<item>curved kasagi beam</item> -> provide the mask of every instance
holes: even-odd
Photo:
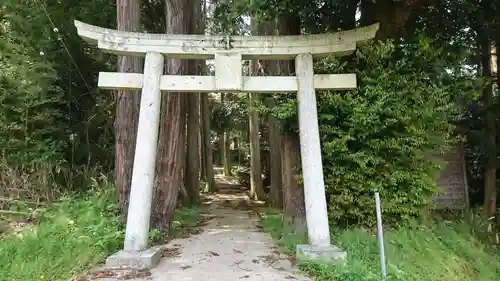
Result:
[[[113,53],[128,55],[143,55],[149,51],[159,52],[172,57],[181,58],[212,58],[215,52],[228,49],[228,44],[223,36],[193,35],[154,34],[126,32],[102,28],[75,21],[75,25],[78,30],[78,34],[91,43],[97,43],[98,47]],[[245,59],[254,57],[271,59],[292,58],[299,53],[311,53],[316,56],[322,56],[331,54],[340,55],[348,54],[355,50],[357,44],[363,43],[374,37],[379,25],[375,24],[367,27],[337,33],[314,35],[282,36],[231,36],[230,49],[241,53]]]
[[[353,52],[357,46],[373,38],[379,27],[378,23],[368,26],[351,30],[334,33],[314,35],[262,36],[231,36],[229,42],[225,36],[202,35],[153,34],[121,31],[103,28],[75,21],[75,25],[80,36],[91,44],[96,44],[99,48],[115,54],[144,56],[146,52],[158,52],[172,58],[213,58],[216,52],[229,50],[241,53],[244,59],[256,58],[265,59],[290,59],[301,53],[310,53],[314,56],[326,56],[331,54],[339,56],[347,55]]]

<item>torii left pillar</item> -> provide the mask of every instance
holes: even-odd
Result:
[[[108,257],[105,265],[109,268],[127,268],[142,269],[155,267],[161,257],[161,252],[156,248],[148,248],[148,241],[154,182],[157,145],[158,141],[161,100],[160,79],[163,72],[164,58],[162,54],[152,52],[148,52],[145,59],[142,91],[137,136],[131,188],[124,245],[123,250]]]

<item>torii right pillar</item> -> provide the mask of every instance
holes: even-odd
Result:
[[[297,54],[295,61],[296,74],[298,87],[297,97],[298,101],[298,111],[300,144],[302,167],[304,186],[304,194],[309,245],[297,245],[296,252],[298,262],[304,262],[311,260],[317,260],[325,262],[343,262],[348,254],[339,248],[331,245],[323,171],[317,110],[314,80],[313,58],[311,54],[303,54]]]

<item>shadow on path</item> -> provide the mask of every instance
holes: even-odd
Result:
[[[174,281],[233,281],[237,280],[262,281],[311,280],[307,277],[298,275],[285,255],[281,255],[269,234],[262,232],[259,218],[252,209],[252,203],[248,197],[246,189],[218,176],[217,179],[220,190],[217,194],[207,194],[203,196],[204,215],[208,220],[198,233],[189,237],[173,240],[163,247],[163,257],[159,265],[149,272],[143,272],[135,275],[133,280]],[[98,280],[122,280],[126,276],[107,278]]]

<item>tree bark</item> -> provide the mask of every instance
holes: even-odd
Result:
[[[206,154],[204,143],[204,136],[203,121],[204,115],[202,107],[202,95],[200,95],[200,113],[199,111],[200,119],[200,138],[199,142],[200,144],[199,148],[200,160],[199,166],[200,164],[200,180],[205,182],[207,181],[205,164]]]
[[[187,203],[192,205],[199,203],[200,199],[200,132],[200,93],[189,93],[187,96],[187,140],[186,163],[185,167],[184,180],[188,198]],[[201,6],[201,1],[194,1],[195,5],[193,7],[193,19],[190,28],[192,34],[204,34],[202,23],[203,16]],[[190,72],[191,75],[201,75],[201,64],[206,62],[201,60],[196,60],[194,61],[188,61],[191,67]]]
[[[289,132],[281,135],[282,157],[282,177],[285,226],[295,233],[307,234],[307,229],[304,196],[304,188],[299,179],[301,163],[300,150],[300,142],[299,135],[294,132]],[[300,18],[297,14],[286,13],[278,16],[278,31],[279,35],[300,35],[301,26],[300,25]],[[282,76],[290,75],[295,72],[294,61],[281,61],[279,65],[279,71]]]
[[[128,207],[130,192],[137,132],[139,109],[141,95],[140,91],[128,91],[120,90],[116,92],[116,108],[115,131],[115,167],[116,185],[122,217],[127,218]],[[117,29],[121,31],[127,31],[140,32],[140,1],[136,0],[117,0]],[[118,57],[118,72],[122,72],[143,73],[143,62],[141,58],[135,57]]]
[[[162,102],[162,114],[160,124],[160,129],[158,153],[157,158],[157,166],[155,178],[155,197],[151,221],[152,227],[162,229],[169,230],[171,225],[177,202],[177,198],[182,184],[182,172],[185,161],[185,139],[186,115],[184,94],[180,93],[169,93],[164,95]],[[166,0],[166,24],[167,28],[166,32],[170,34],[188,34],[192,12],[188,0]],[[188,74],[189,68],[187,61],[182,61],[178,59],[168,59],[166,63],[166,73],[173,75],[184,75]]]
[[[251,166],[250,177],[250,198],[256,200],[261,200],[265,199],[266,195],[263,188],[262,175],[261,159],[260,148],[259,125],[259,114],[256,108],[256,104],[258,101],[258,94],[254,93],[248,94],[249,98],[249,131],[250,153]]]
[[[284,200],[284,226],[285,234],[305,236],[307,232],[306,214],[304,196],[304,186],[299,182],[301,174],[301,170],[300,143],[298,133],[290,132],[282,135],[282,146],[283,150],[282,157],[282,176]]]
[[[223,157],[224,174],[227,176],[232,176],[232,163],[231,148],[230,143],[231,145],[230,133],[228,129],[226,129],[223,134],[223,142],[224,144],[223,149],[223,153],[224,159]]]
[[[213,152],[212,145],[210,139],[210,111],[208,101],[208,94],[201,94],[201,113],[203,126],[202,130],[204,153],[204,167],[205,171],[206,185],[205,192],[214,192],[219,191],[215,182],[213,166]]]
[[[269,147],[269,164],[268,174],[270,178],[270,190],[268,196],[268,202],[270,206],[277,208],[283,208],[283,202],[282,178],[281,163],[281,146],[280,125],[278,120],[274,114],[268,114],[266,120],[268,131],[267,135]],[[279,69],[279,61],[260,61],[263,75],[278,75]],[[269,21],[263,28],[263,35],[277,35],[277,26],[275,21]],[[272,94],[266,96],[265,101],[267,107],[272,109],[277,105]]]
[[[484,107],[484,133],[485,141],[484,150],[486,158],[486,162],[484,176],[484,208],[485,214],[488,218],[496,216],[497,206],[497,198],[496,175],[496,131],[495,118],[493,104],[493,92],[492,83],[488,82],[483,91],[482,99]],[[488,35],[483,32],[479,32],[481,59],[481,75],[488,79],[492,79],[491,58],[491,42],[488,37]]]
[[[230,142],[228,128],[222,128],[220,132],[219,133],[219,143],[220,159],[223,167],[224,175],[227,176],[231,176],[231,163],[230,146]],[[226,97],[226,93],[220,93],[222,107],[224,104]]]
[[[200,99],[199,101],[200,105],[199,109],[200,123],[200,132],[199,137],[200,135],[199,144],[199,152],[200,158],[199,156],[200,174],[200,180],[205,182],[207,181],[206,172],[205,161],[206,157],[205,152],[206,154],[204,143],[204,127],[203,123],[204,113],[202,107],[202,96],[200,93]],[[200,72],[202,75],[205,74],[203,65],[204,66],[205,62],[203,61],[200,65]]]
[[[262,174],[262,163],[260,145],[260,126],[259,113],[257,108],[257,104],[259,100],[259,94],[255,93],[248,93],[248,100],[249,102],[248,107],[249,127],[248,134],[250,150],[250,190],[249,195],[251,199],[258,200],[266,200],[266,194],[263,187]],[[251,21],[251,31],[252,35],[259,35],[263,33],[263,29],[259,28],[259,23],[257,19],[257,16],[253,15]],[[254,76],[258,76],[261,75],[261,68],[257,60],[253,60],[250,64],[249,72]]]
[[[202,138],[203,162],[204,172],[206,184],[204,192],[217,192],[218,188],[215,182],[213,166],[213,151],[211,143],[211,136],[210,123],[211,117],[209,105],[208,94],[202,94],[200,97],[200,113],[202,125]],[[202,28],[204,34],[205,32],[206,23],[207,7],[207,0],[202,0]],[[200,66],[200,70],[202,74],[207,74],[207,68],[206,61],[203,61]]]
[[[200,123],[199,107],[200,103],[200,93],[189,93],[187,96],[187,144],[185,172],[185,187],[187,192],[189,204],[197,204],[199,201],[199,182],[200,176],[199,157],[199,145]]]
[[[498,38],[495,42],[496,64],[496,80],[497,94],[500,90],[500,56],[498,52],[499,52],[500,46],[500,38]],[[495,198],[495,202],[492,202],[491,205],[494,206],[498,207],[498,201],[500,197],[500,191],[496,185],[496,181],[495,183],[495,190],[490,192],[492,196],[496,196]],[[492,213],[496,217],[496,221],[497,225],[500,225],[500,216],[498,216],[498,208],[495,208]],[[496,132],[496,124],[492,124],[495,129],[495,138],[494,140],[496,145],[497,130]],[[495,162],[495,180],[496,178],[496,171],[498,168],[498,164],[499,163]],[[496,146],[495,145],[495,150],[494,152],[496,156],[498,152]],[[495,157],[496,161],[498,161],[498,157]]]

